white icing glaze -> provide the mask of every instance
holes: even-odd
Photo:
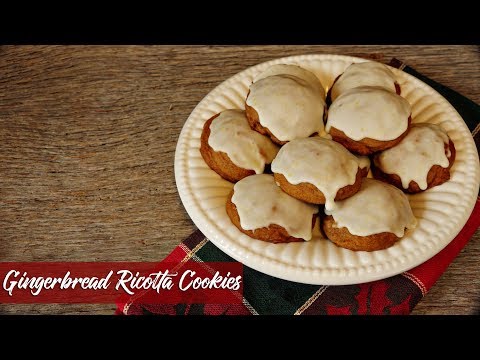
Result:
[[[303,139],[296,139],[284,145],[280,150],[277,156],[272,163],[272,172],[284,175],[288,182],[295,185],[305,182],[313,185],[319,189],[324,195],[326,200],[325,207],[331,210],[334,206],[334,200],[338,190],[348,185],[354,184],[359,167],[363,168],[369,165],[368,157],[357,157],[349,152],[347,149],[337,142],[319,137],[311,137]]]
[[[413,214],[407,197],[402,191],[393,186],[377,180],[367,178],[363,180],[360,190],[353,196],[341,201],[336,202],[336,208],[332,211],[325,210],[326,215],[332,215],[338,228],[346,227],[351,234],[359,236],[366,236],[386,232],[394,233],[397,237],[403,237],[405,228],[411,229],[415,228],[417,221]]]
[[[257,111],[261,125],[268,128],[275,137],[282,141],[288,141],[299,138],[305,138],[316,132],[320,133],[324,130],[323,117],[326,105],[324,100],[325,94],[323,87],[318,79],[312,74],[305,70],[293,65],[283,65],[267,69],[250,87],[250,92],[245,103]],[[278,74],[279,71],[288,71],[289,73]],[[264,74],[269,75],[264,78]]]
[[[358,162],[358,166],[362,169],[367,168],[369,171],[370,167],[370,160],[368,156],[364,156],[351,154],[353,155],[357,158]]]
[[[356,87],[365,86],[375,86],[383,88],[394,93],[396,92],[395,84],[396,80],[392,71],[386,65],[376,62],[366,62],[362,63],[355,63],[349,66],[345,71],[338,79],[333,86],[331,90],[331,99],[333,101],[340,95],[346,91]]]
[[[264,173],[265,164],[270,164],[279,151],[279,147],[272,142],[269,138],[258,133],[250,128],[244,111],[240,110],[225,110],[211,122],[208,143],[213,150],[226,153],[232,162],[239,167],[250,170],[254,170],[256,174]]]
[[[395,139],[404,133],[408,127],[408,118],[411,113],[411,107],[407,100],[396,94],[378,87],[359,87],[347,91],[338,97],[331,105],[328,114],[328,118],[325,131],[330,132],[331,126],[342,131],[350,138],[357,141],[367,138],[383,141],[387,141]]]
[[[385,173],[390,174],[397,174],[401,179],[403,188],[408,188],[411,181],[415,181],[422,191],[427,189],[427,176],[429,171],[433,165],[438,165],[444,168],[449,166],[450,149],[445,153],[445,144],[449,145],[449,138],[445,131],[437,125],[424,123],[419,123],[412,126],[406,137],[396,146],[381,153],[374,158],[375,165]]]
[[[290,75],[295,76],[302,79],[306,81],[314,88],[321,93],[323,100],[325,97],[325,90],[319,79],[311,72],[301,67],[296,65],[286,64],[277,64],[271,66],[266,70],[257,76],[254,80],[254,82],[258,81],[267,77],[277,75]]]
[[[292,236],[306,240],[310,240],[312,236],[312,218],[314,214],[318,213],[318,207],[303,202],[292,197],[281,190],[276,184],[272,175],[264,174],[248,176],[241,180],[234,185],[234,193],[232,197],[232,202],[236,205],[240,220],[241,227],[246,230],[253,230],[262,228],[274,224],[281,226]]]

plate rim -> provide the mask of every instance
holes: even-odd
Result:
[[[375,271],[372,265],[353,266],[357,271],[356,276],[336,276],[332,273],[338,272],[339,269],[332,270],[327,268],[319,269],[313,269],[309,267],[287,264],[278,260],[260,256],[250,249],[239,249],[239,245],[227,242],[220,237],[228,238],[222,229],[214,228],[209,224],[210,220],[202,214],[202,209],[188,192],[193,193],[186,181],[187,176],[183,172],[182,162],[185,155],[182,146],[186,145],[186,134],[194,122],[197,115],[211,98],[215,98],[218,92],[230,83],[234,83],[252,73],[258,72],[260,68],[265,68],[274,64],[291,62],[336,60],[358,62],[374,61],[367,59],[350,56],[330,54],[304,54],[272,59],[249,67],[233,75],[219,84],[213,89],[197,104],[188,117],[183,126],[177,141],[175,152],[174,167],[176,186],[183,205],[189,216],[201,232],[216,246],[234,259],[251,268],[274,277],[295,282],[316,285],[348,285],[383,279],[396,275],[420,265],[437,254],[451,242],[459,233],[467,221],[475,205],[476,195],[469,198],[469,203],[464,205],[461,219],[450,240],[438,243],[428,252],[428,256],[418,256],[412,261],[407,261],[385,271]],[[469,130],[463,119],[454,107],[440,94],[430,86],[412,75],[389,66],[395,72],[402,72],[402,76],[406,76],[409,82],[419,83],[439,96],[461,121],[463,128],[471,135]],[[470,150],[474,150],[477,160],[478,153],[472,137],[469,135]],[[477,187],[480,182],[480,167],[477,163],[476,179]],[[358,274],[358,269],[363,269],[362,274]]]

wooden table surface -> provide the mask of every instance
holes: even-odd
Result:
[[[207,93],[224,80],[251,65],[287,55],[330,53],[374,58],[387,63],[392,56],[401,59],[422,73],[480,103],[480,51],[478,46],[437,46],[6,46],[0,47],[0,261],[160,261],[183,239],[195,229],[180,200],[175,184],[173,168],[175,147],[181,129],[190,112]],[[475,235],[428,294],[416,307],[413,314],[478,314],[480,307],[480,230]],[[112,314],[115,305],[0,305],[0,313],[59,314]]]

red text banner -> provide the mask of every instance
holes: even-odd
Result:
[[[173,263],[117,262],[0,262],[0,303],[113,303],[120,297],[131,297],[142,296],[142,302],[152,304],[158,303],[169,304],[183,303],[188,304],[198,303],[225,304],[241,303],[243,296],[243,264],[226,262],[211,262],[201,263],[190,261],[181,266]]]

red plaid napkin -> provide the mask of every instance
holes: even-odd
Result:
[[[454,240],[438,254],[426,262],[402,274],[378,281],[354,285],[338,286],[322,286],[301,284],[275,278],[245,267],[243,275],[243,303],[222,305],[214,304],[195,304],[191,305],[181,304],[172,305],[164,304],[148,304],[142,303],[143,294],[118,303],[118,314],[134,315],[147,314],[196,314],[219,315],[283,314],[408,314],[434,284],[480,226],[480,197],[467,223]],[[235,261],[217,248],[198,230],[197,230],[177,247],[173,251],[164,261],[187,265],[190,262],[214,262]],[[478,147],[480,136],[480,106],[459,94],[421,75],[411,68],[394,59],[391,64],[419,78],[434,88],[449,100],[462,116],[471,130]]]

